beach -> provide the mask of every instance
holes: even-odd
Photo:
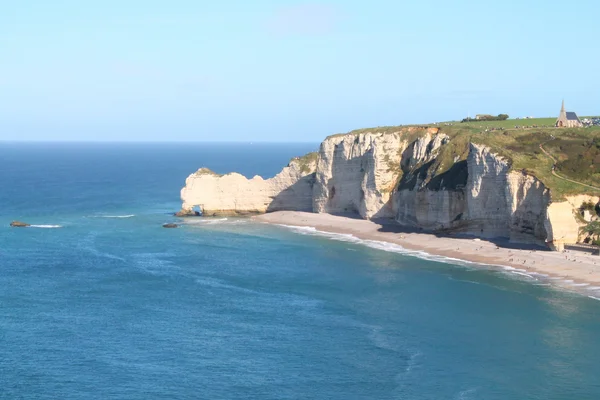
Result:
[[[557,252],[531,246],[505,242],[494,242],[482,239],[451,237],[432,234],[403,231],[402,227],[392,222],[384,225],[372,221],[336,215],[289,211],[278,211],[254,217],[257,222],[302,227],[314,227],[317,231],[341,234],[349,234],[359,239],[384,242],[398,245],[408,250],[422,251],[432,255],[462,260],[478,265],[495,266],[513,271],[537,279],[545,279],[559,286],[592,294],[600,294],[600,256],[574,251]]]

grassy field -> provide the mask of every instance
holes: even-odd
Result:
[[[510,119],[503,121],[474,121],[462,123],[459,121],[454,121],[450,123],[464,125],[482,129],[496,128],[513,129],[523,128],[544,127],[550,128],[555,126],[556,118],[534,118],[532,119]]]
[[[452,121],[440,123],[437,125],[444,126],[445,124],[462,125],[482,129],[498,128],[509,129],[526,129],[545,128],[554,128],[557,117],[549,117],[547,118],[515,119],[510,119],[503,121],[474,121],[468,122]],[[580,119],[589,118],[598,118],[596,117],[580,117]]]

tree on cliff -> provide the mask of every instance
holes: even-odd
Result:
[[[600,237],[600,221],[592,221],[585,226],[581,228],[581,232],[591,236],[592,240],[595,244],[597,243]]]

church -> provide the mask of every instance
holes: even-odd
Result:
[[[570,128],[579,127],[583,127],[582,123],[575,112],[565,112],[564,100],[563,100],[561,109],[560,114],[555,124],[556,127],[565,127]]]

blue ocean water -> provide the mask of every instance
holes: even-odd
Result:
[[[187,175],[203,165],[220,172],[235,170],[248,175],[273,175],[293,156],[315,149],[317,145],[215,144],[37,144],[3,143],[0,147],[0,399],[596,399],[600,398],[600,302],[503,273],[458,266],[375,249],[353,243],[238,219],[194,219],[177,229],[163,229],[161,223],[178,221],[170,214],[180,207],[179,192]],[[21,229],[7,227],[13,218],[41,226]]]

